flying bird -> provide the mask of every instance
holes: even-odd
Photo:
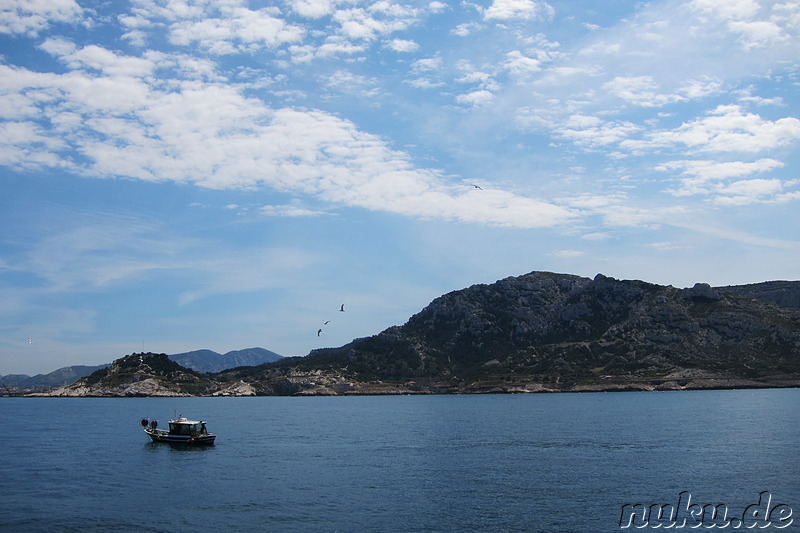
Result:
[[[318,329],[317,336],[319,337],[321,335],[322,329],[320,329],[322,328]]]
[[[330,320],[325,320],[323,323],[323,325],[326,325],[330,323]]]
[[[33,344],[35,342],[31,339],[33,338],[28,338],[28,342],[29,344]]]
[[[479,185],[475,184],[473,184],[473,187],[479,190],[484,190]]]
[[[345,312],[344,305],[345,304],[341,304],[340,310],[339,311],[341,312]]]

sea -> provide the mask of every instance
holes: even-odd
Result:
[[[7,532],[543,532],[604,532],[659,529],[800,531],[800,389],[505,395],[346,397],[119,398],[0,398],[0,531]],[[154,418],[165,428],[169,419],[180,415],[205,421],[218,440],[212,447],[184,447],[151,443],[139,421]],[[718,509],[715,517],[697,510]]]

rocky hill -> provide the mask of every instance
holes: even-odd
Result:
[[[171,360],[166,354],[141,353],[126,356],[115,361],[109,366],[102,368],[70,385],[58,388],[48,393],[38,395],[55,396],[90,396],[113,397],[138,396],[201,396],[210,394],[217,389],[217,383],[193,370],[185,368]]]
[[[477,285],[439,297],[405,323],[337,348],[317,350],[302,358],[286,358],[271,364],[227,370],[206,378],[203,386],[185,387],[180,391],[210,394],[360,394],[512,392],[678,389],[784,386],[800,386],[800,310],[797,305],[800,282],[774,282],[746,286],[713,288],[703,283],[684,289],[628,280],[618,280],[600,275],[592,279],[572,275],[534,272],[485,285]]]
[[[251,380],[265,391],[275,384],[284,389],[294,382],[294,393],[362,392],[375,393],[408,390],[435,392],[659,389],[781,386],[800,385],[800,314],[795,303],[800,291],[800,283],[792,282],[713,288],[703,283],[684,290],[637,281],[623,281],[599,275],[593,279],[545,272],[535,272],[485,285],[477,285],[439,297],[402,326],[392,327],[377,335],[355,341],[340,348],[318,350],[303,358],[291,358],[258,370],[242,369],[220,373],[221,377]],[[339,391],[318,383],[323,376],[329,382],[334,375],[339,377]]]

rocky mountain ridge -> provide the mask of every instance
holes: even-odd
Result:
[[[167,355],[169,359],[176,362],[185,368],[205,373],[213,373],[241,366],[254,366],[279,360],[284,357],[267,349],[257,347],[231,351],[223,354],[206,349]],[[112,364],[108,364],[92,366],[80,365],[64,367],[47,374],[39,374],[32,376],[21,374],[13,374],[0,376],[0,393],[11,394],[18,394],[26,392],[43,392],[49,388],[63,386],[74,383],[79,379]]]
[[[571,275],[535,272],[523,276],[507,278],[490,285],[477,285],[439,297],[402,326],[392,327],[377,335],[355,341],[343,347],[311,353],[299,368],[342,365],[357,381],[414,381],[417,386],[464,392],[488,390],[613,390],[621,388],[665,388],[784,385],[800,379],[800,314],[793,304],[800,293],[800,282],[759,283],[750,292],[747,286],[713,288],[703,283],[684,290],[637,281],[622,281],[600,275],[592,279]],[[762,300],[767,288],[771,297]]]
[[[242,367],[203,377],[204,383],[175,388],[176,383],[164,383],[166,393],[252,395],[450,393],[627,390],[788,386],[800,386],[800,282],[774,282],[745,286],[713,288],[703,283],[684,289],[598,275],[593,279],[565,274],[536,272],[452,292],[437,298],[401,326],[395,326],[373,336],[352,341],[343,347],[317,350],[305,356],[252,367]],[[91,387],[83,392],[116,394],[124,389],[109,388],[107,380],[82,379],[75,386]],[[129,387],[124,394],[139,394]]]
[[[99,369],[108,365],[98,365],[94,366],[80,365],[74,365],[60,368],[47,374],[39,374],[32,376],[24,374],[12,374],[0,376],[0,386],[4,386],[21,388],[44,387],[60,386],[73,383],[82,377],[86,376]]]

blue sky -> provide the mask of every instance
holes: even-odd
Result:
[[[700,282],[721,285],[796,278],[800,261],[800,117],[800,3],[794,0],[541,1],[537,0],[427,1],[290,0],[271,2],[236,0],[139,0],[111,2],[5,0],[0,17],[0,374],[48,372],[65,365],[104,363],[137,350],[177,353],[205,347],[221,352],[259,345],[285,355],[304,355],[317,347],[336,346],[401,323],[443,293],[536,270],[637,279],[681,287]]]

